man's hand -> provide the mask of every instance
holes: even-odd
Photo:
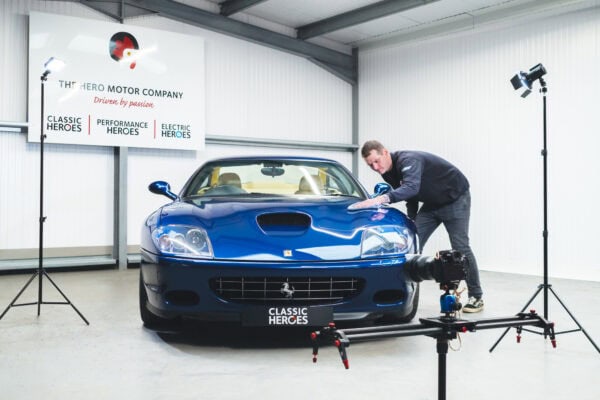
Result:
[[[386,195],[382,195],[374,198],[369,199],[359,202],[353,204],[348,207],[349,210],[367,208],[373,207],[377,207],[383,204],[389,203],[389,197]]]

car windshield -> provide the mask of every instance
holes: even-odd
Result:
[[[310,196],[311,198],[333,196],[346,196],[365,197],[365,192],[347,170],[340,165],[332,162],[309,160],[289,160],[281,161],[253,160],[235,160],[215,161],[207,164],[197,171],[184,190],[183,197],[246,196],[262,197],[267,196],[291,196],[295,197]]]

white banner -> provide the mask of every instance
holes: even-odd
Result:
[[[29,141],[40,142],[40,125],[42,121],[47,143],[139,147],[199,150],[204,148],[205,111],[204,96],[204,42],[202,38],[139,27],[49,14],[32,12],[30,16],[29,59]],[[44,116],[41,115],[41,77],[45,70],[44,64],[52,57],[64,61],[65,66],[62,70],[50,73],[44,84]]]

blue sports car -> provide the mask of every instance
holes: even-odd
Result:
[[[405,275],[406,254],[416,253],[417,243],[414,223],[395,207],[385,207],[354,210],[349,206],[370,196],[346,168],[336,161],[320,158],[267,156],[217,159],[202,165],[191,177],[177,196],[166,182],[158,181],[149,185],[150,192],[164,195],[173,200],[151,214],[144,223],[141,238],[141,261],[139,295],[141,317],[145,325],[152,326],[182,318],[190,318],[208,321],[236,321],[246,326],[322,326],[333,320],[387,319],[406,322],[414,317],[418,304],[418,284]]]

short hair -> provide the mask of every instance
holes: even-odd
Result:
[[[374,150],[381,154],[385,149],[385,148],[382,143],[376,140],[369,140],[363,144],[361,151],[361,154],[363,158],[367,158],[373,150]]]

